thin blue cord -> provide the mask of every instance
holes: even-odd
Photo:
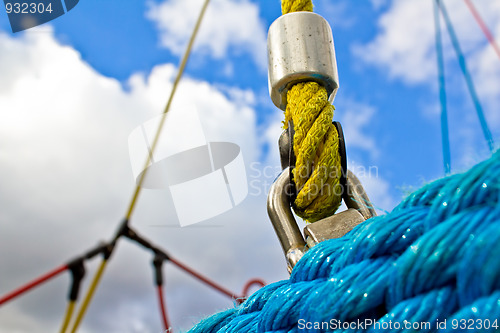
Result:
[[[471,76],[467,68],[465,58],[462,52],[454,29],[444,4],[438,0],[436,0],[443,15],[451,40],[456,54],[459,62],[460,67],[465,78],[469,92],[473,101],[483,132],[486,141],[491,152],[495,151],[494,150],[494,141],[485,118],[483,110],[475,89]]]
[[[441,129],[442,139],[443,159],[445,175],[449,175],[451,168],[450,146],[449,139],[448,120],[447,111],[446,90],[445,85],[444,64],[443,55],[441,34],[439,12],[438,6],[440,0],[433,1],[434,7],[435,39],[437,55],[438,78],[439,86],[439,94],[441,110]]]

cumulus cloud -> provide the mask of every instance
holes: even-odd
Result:
[[[346,141],[346,147],[348,154],[348,167],[355,173],[362,183],[372,203],[379,213],[385,213],[390,210],[396,205],[396,201],[391,195],[391,186],[381,173],[377,164],[378,159],[382,156],[376,139],[370,131],[370,125],[377,114],[377,110],[372,106],[348,98],[343,99],[336,112],[335,117],[342,125]],[[361,156],[366,156],[368,159],[361,159]]]
[[[426,116],[439,121],[437,116],[439,112],[437,92],[437,76],[433,13],[433,1],[406,0],[392,2],[378,20],[378,31],[374,38],[366,44],[353,46],[353,52],[365,65],[377,67],[385,72],[392,80],[399,80],[410,86],[428,86],[435,94],[436,98],[426,102],[422,112]],[[464,1],[444,1],[466,59],[467,66],[472,76],[475,87],[494,138],[498,141],[500,118],[498,107],[500,103],[500,62]],[[449,114],[450,140],[452,147],[461,147],[456,151],[452,150],[452,161],[459,171],[465,166],[470,166],[471,154],[484,156],[488,154],[478,119],[456,57],[444,20],[441,15],[441,28],[444,54]],[[495,37],[500,35],[500,1],[474,1],[475,6]]]
[[[0,258],[2,273],[1,295],[81,253],[101,240],[109,239],[123,216],[134,185],[127,148],[128,136],[135,127],[162,111],[177,68],[170,64],[157,66],[148,74],[134,74],[127,83],[127,90],[115,79],[104,77],[83,61],[78,52],[57,42],[51,32],[34,31],[15,39],[0,32],[0,70],[3,74],[0,86],[0,241],[6,250]],[[270,282],[287,277],[281,253],[265,211],[265,194],[250,196],[234,209],[195,227],[177,228],[175,211],[169,191],[146,191],[142,193],[131,224],[143,234],[184,262],[236,292],[240,292],[247,278],[259,276]],[[82,332],[118,332],[161,331],[156,298],[152,284],[151,255],[126,241],[121,241],[113,256],[94,301],[83,323]],[[196,107],[210,133],[217,133],[219,138],[239,144],[248,165],[258,157],[254,97],[251,91],[217,87],[205,82],[186,77],[181,84],[172,106],[175,110]],[[12,332],[57,331],[62,318],[69,282],[68,275],[64,276],[2,307],[0,311],[0,330]],[[173,325],[185,329],[203,316],[232,305],[231,301],[214,292],[167,264],[165,269],[167,301]],[[98,263],[95,259],[87,265],[86,286]],[[189,128],[185,128],[185,135],[189,137]]]
[[[253,57],[256,64],[262,69],[266,69],[266,30],[260,17],[258,5],[247,0],[215,0],[210,2],[194,46],[194,51],[202,52],[216,59],[221,59],[230,54],[237,54],[246,53]],[[191,33],[203,2],[202,0],[168,0],[158,4],[153,2],[149,3],[150,8],[147,13],[147,17],[155,22],[160,32],[160,38],[161,44],[175,54],[180,55],[184,51],[186,43]],[[227,71],[231,72],[231,67],[228,67]]]
[[[376,110],[371,106],[348,99],[344,103],[339,106],[339,110],[335,112],[335,117],[340,121],[343,127],[344,134],[346,137],[348,147],[351,148],[360,149],[370,154],[372,158],[378,156],[379,152],[375,142],[375,138],[366,133],[371,121],[376,113]]]
[[[372,65],[388,71],[389,76],[395,79],[399,79],[408,84],[428,84],[436,81],[436,63],[433,15],[433,5],[431,1],[406,0],[402,1],[393,1],[389,9],[378,20],[378,32],[373,40],[364,45],[358,45],[353,48],[354,54],[368,65]],[[500,81],[500,66],[493,50],[486,40],[483,34],[464,2],[445,1],[450,16],[459,39],[463,51],[466,55],[469,68],[472,72],[481,97],[489,100],[498,102]],[[500,35],[500,3],[493,1],[478,1],[476,5],[489,26],[495,35]],[[445,57],[447,64],[457,61],[443,21],[441,20],[442,26]]]
[[[428,23],[433,21],[415,20],[411,19],[425,17],[432,19],[432,2],[410,1],[394,1],[392,8],[379,19],[379,32],[375,39],[366,45],[360,46],[354,49],[357,56],[367,63],[377,65],[389,69],[390,76],[401,78],[410,82],[421,82],[429,77],[433,73],[434,67],[434,62],[427,61],[427,54],[431,53],[433,42],[432,26]]]

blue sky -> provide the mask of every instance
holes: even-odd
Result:
[[[71,11],[46,25],[12,35],[5,11],[0,11],[0,179],[0,241],[8,255],[0,256],[5,278],[0,286],[1,294],[72,257],[99,241],[110,237],[126,206],[134,184],[128,156],[127,137],[136,126],[162,112],[179,60],[201,5],[201,0],[130,1],[110,0],[103,1],[83,0]],[[214,134],[241,145],[249,179],[256,179],[261,192],[249,196],[243,204],[197,228],[177,228],[172,199],[168,191],[144,191],[132,224],[180,259],[238,292],[249,277],[260,276],[270,282],[287,277],[280,249],[265,212],[266,191],[278,171],[277,141],[283,116],[268,97],[265,42],[268,27],[280,14],[280,1],[212,0],[173,106],[176,110],[195,105]],[[340,80],[335,117],[344,127],[350,165],[363,181],[375,205],[382,210],[391,210],[407,192],[443,175],[440,122],[432,4],[431,0],[316,1],[315,11],[330,21],[334,36]],[[161,332],[155,296],[151,291],[150,255],[124,242],[118,249],[114,263],[82,327],[82,331]],[[445,0],[495,140],[500,141],[500,62],[463,2]],[[459,172],[490,155],[447,34],[443,24],[443,36],[453,172]],[[0,329],[21,332],[57,329],[63,311],[68,279],[62,278],[0,309]],[[171,319],[176,328],[186,328],[209,313],[231,306],[230,302],[169,267],[166,291]],[[498,41],[500,37],[500,4],[489,0],[477,0],[473,2]],[[89,263],[89,277],[96,262]],[[40,313],[38,306],[50,302]],[[27,259],[20,265],[19,255]]]
[[[368,1],[359,1],[355,6],[341,1],[319,1],[315,10],[329,19],[333,27],[341,84],[341,89],[335,104],[339,114],[343,113],[342,107],[346,100],[353,100],[376,109],[377,114],[363,130],[366,134],[377,138],[377,148],[384,156],[375,162],[382,170],[388,169],[394,172],[383,173],[391,184],[404,184],[418,186],[422,180],[430,180],[442,175],[440,127],[438,114],[430,110],[436,109],[437,97],[436,80],[431,76],[423,82],[404,84],[405,75],[390,76],[383,67],[364,63],[353,54],[356,47],[366,45],[377,36],[378,28],[376,17],[382,15],[389,6],[388,1],[378,4]],[[83,60],[104,76],[115,78],[121,82],[126,90],[128,77],[137,72],[147,74],[155,66],[162,63],[178,63],[179,55],[160,44],[156,22],[144,18],[154,2],[125,3],[117,0],[111,0],[101,3],[86,1],[80,3],[76,12],[71,12],[51,23],[56,38],[62,43],[73,47],[80,52]],[[212,83],[253,90],[259,97],[259,105],[256,109],[258,122],[264,126],[270,114],[278,111],[266,100],[266,73],[241,46],[230,45],[223,56],[214,57],[212,50],[200,49],[192,56],[186,72],[188,76]],[[450,106],[450,129],[452,143],[458,140],[452,125],[458,124],[461,112],[473,114],[474,110],[459,77],[454,77],[454,82],[448,82]],[[259,1],[254,3],[258,6],[260,23],[266,29],[280,13],[280,2]],[[459,75],[457,62],[449,58],[447,71],[448,77]],[[453,144],[453,165],[462,168],[461,155]],[[475,150],[485,153],[481,142],[475,142]],[[468,22],[473,29],[480,31],[470,15]],[[435,59],[430,56],[424,60],[434,61],[426,65],[435,67]],[[194,5],[190,16],[197,15],[198,9]],[[477,7],[486,14],[485,8],[481,8],[482,2],[478,1]],[[4,15],[3,28],[8,31],[7,22]],[[480,138],[481,132],[478,126],[474,134]],[[420,67],[406,69],[418,73]],[[427,23],[432,29],[431,17],[427,17]],[[364,163],[370,162],[366,157],[360,156]],[[485,38],[480,46],[487,47]],[[434,114],[426,116],[425,109]],[[232,74],[227,73],[229,65]],[[365,57],[378,57],[374,54]],[[396,59],[403,63],[405,59]]]

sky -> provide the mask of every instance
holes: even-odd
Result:
[[[6,12],[0,9],[0,263],[0,295],[73,258],[100,242],[110,239],[124,215],[135,184],[128,149],[128,137],[133,129],[159,114],[166,103],[180,59],[202,4],[201,0],[128,1],[116,0],[82,0],[73,10],[49,23],[13,35]],[[267,83],[266,42],[268,27],[280,14],[280,1],[212,0],[209,6],[172,106],[172,113],[195,108],[208,131],[221,140],[238,144],[245,162],[249,191],[245,200],[231,210],[196,225],[180,228],[170,190],[143,190],[130,224],[174,257],[239,294],[248,279],[258,277],[269,283],[288,278],[284,257],[266,212],[267,191],[280,170],[277,143],[284,115],[269,99]],[[315,0],[315,11],[330,22],[334,37],[340,83],[335,102],[335,119],[343,124],[350,169],[359,176],[379,213],[390,211],[408,192],[444,175],[432,0]],[[119,242],[79,332],[162,332],[155,291],[153,287],[152,255],[126,240]],[[452,172],[462,172],[490,154],[443,21],[442,27],[449,119]],[[455,28],[494,139],[500,142],[500,61],[462,0],[444,0]],[[0,308],[0,332],[55,332],[61,325],[70,278],[65,274]],[[186,330],[206,315],[233,306],[233,302],[167,263],[164,268],[167,310],[175,331]],[[500,44],[500,1],[472,0],[496,39]],[[87,272],[82,295],[100,260],[95,259],[86,263]],[[178,140],[189,140],[190,129],[179,123],[185,134]]]

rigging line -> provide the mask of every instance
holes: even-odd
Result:
[[[151,161],[151,157],[154,153],[164,125],[166,117],[171,105],[179,82],[182,76],[194,43],[198,31],[207,7],[210,0],[206,0],[203,5],[192,33],[185,52],[184,54],[176,77],[167,103],[165,107],[152,144],[151,147],[150,153],[147,158],[144,167],[144,171],[141,175],[139,181],[136,186],[134,193],[130,202],[128,210],[126,215],[126,219],[129,220],[132,214],[141,190],[141,187],[147,173],[149,164]]]
[[[163,291],[163,284],[164,279],[162,270],[164,261],[168,260],[168,255],[160,250],[155,250],[151,248],[154,251],[155,255],[153,262],[154,272],[155,278],[155,282],[157,289],[158,300],[160,309],[161,320],[166,333],[167,332],[173,333],[169,323],[167,314],[166,309]],[[141,236],[136,235],[138,239]],[[147,241],[148,245],[151,244]],[[147,242],[143,242],[144,244]],[[139,240],[135,239],[137,241]]]
[[[60,332],[61,333],[65,333],[69,325],[75,306],[75,301],[71,300],[69,300],[67,304],[66,312],[64,317],[62,326]]]
[[[454,29],[450,19],[447,11],[443,2],[437,0],[437,2],[442,13],[458,60],[461,69],[467,84],[468,89],[474,104],[483,132],[486,141],[491,152],[495,151],[494,150],[494,142],[486,120],[478,97],[473,83],[472,78],[467,68],[465,58],[462,52]]]
[[[194,270],[178,260],[173,258],[160,248],[155,246],[145,238],[137,233],[131,228],[127,226],[123,234],[126,237],[140,244],[155,253],[155,260],[154,258],[157,285],[163,284],[159,282],[163,281],[161,267],[163,261],[169,261],[195,278],[203,282],[213,288],[224,294],[230,298],[239,298],[236,293],[234,293],[213,281],[199,273]]]
[[[107,259],[103,259],[97,271],[91,284],[84,300],[78,313],[75,321],[72,328],[71,333],[75,333],[85,314],[87,308],[91,301],[93,295],[96,289],[100,279],[106,266]]]
[[[207,7],[210,0],[205,0],[192,33],[185,52],[181,61],[177,75],[174,81],[170,95],[158,127],[152,144],[150,153],[146,159],[144,170],[140,177],[139,181],[136,186],[129,205],[124,222],[127,226],[137,202],[143,182],[147,173],[151,157],[154,153],[168,112],[172,103],[174,95],[185,68],[188,59],[191,52],[194,41],[200,26]],[[75,333],[83,317],[100,280],[108,259],[104,258],[95,276],[91,286],[87,292],[87,294],[78,314],[71,333]],[[121,235],[117,233],[113,243],[116,242]],[[111,249],[112,252],[114,246]]]
[[[258,286],[261,288],[266,286],[266,284],[263,280],[259,279],[254,279],[247,281],[247,282],[244,286],[242,293],[242,296],[236,299],[236,303],[238,304],[242,304],[243,302],[247,300],[250,294],[250,288],[254,286]]]
[[[84,258],[88,259],[102,252],[104,256],[102,261],[95,275],[94,276],[83,302],[78,313],[75,321],[74,326],[71,332],[75,333],[84,315],[96,289],[99,282],[102,276],[103,272],[115,246],[117,239],[121,236],[119,231],[116,236],[114,241],[108,244],[104,244],[97,247],[91,250],[85,254]],[[71,287],[70,300],[76,301],[77,297],[78,289],[74,290],[74,286],[79,287],[79,282],[76,286],[75,284]],[[66,321],[67,320],[71,321],[72,312],[68,314],[71,316],[67,319],[63,319]],[[123,229],[123,224],[126,222],[125,220],[119,230]],[[73,277],[73,283],[75,283],[75,274]]]
[[[199,280],[210,286],[214,289],[217,290],[232,299],[236,299],[240,297],[239,296],[232,292],[228,290],[200,274],[182,263],[171,257],[169,257],[169,261],[175,265],[179,268],[183,270]]]
[[[53,278],[68,269],[68,265],[65,264],[37,278],[6,295],[0,298],[0,305],[1,305],[24,293],[37,286]]]
[[[442,145],[444,169],[445,175],[449,175],[451,167],[450,146],[449,137],[447,108],[446,93],[445,82],[444,65],[442,45],[439,11],[438,7],[439,5],[439,0],[435,0],[433,3],[434,15],[435,33],[435,37],[437,60],[438,73],[439,93],[441,112],[441,125]]]
[[[495,51],[499,59],[500,59],[500,48],[495,39],[482,18],[477,10],[470,0],[464,0],[472,14],[488,40]]]
[[[159,302],[161,315],[163,326],[166,332],[172,332],[171,328],[170,327],[169,321],[167,316],[165,303],[163,289],[162,290],[162,285],[158,285],[157,288],[158,300]],[[170,330],[170,331],[167,330],[171,329]]]
[[[155,255],[154,261],[156,281],[157,285],[163,285],[163,280],[161,266],[164,261],[169,261],[195,278],[201,281],[232,299],[239,299],[236,293],[234,293],[213,281],[192,269],[180,261],[173,258],[160,248],[155,246],[148,240],[139,234],[130,227],[126,226],[123,235],[133,241],[152,251]],[[253,280],[253,283],[263,283],[261,280]]]

